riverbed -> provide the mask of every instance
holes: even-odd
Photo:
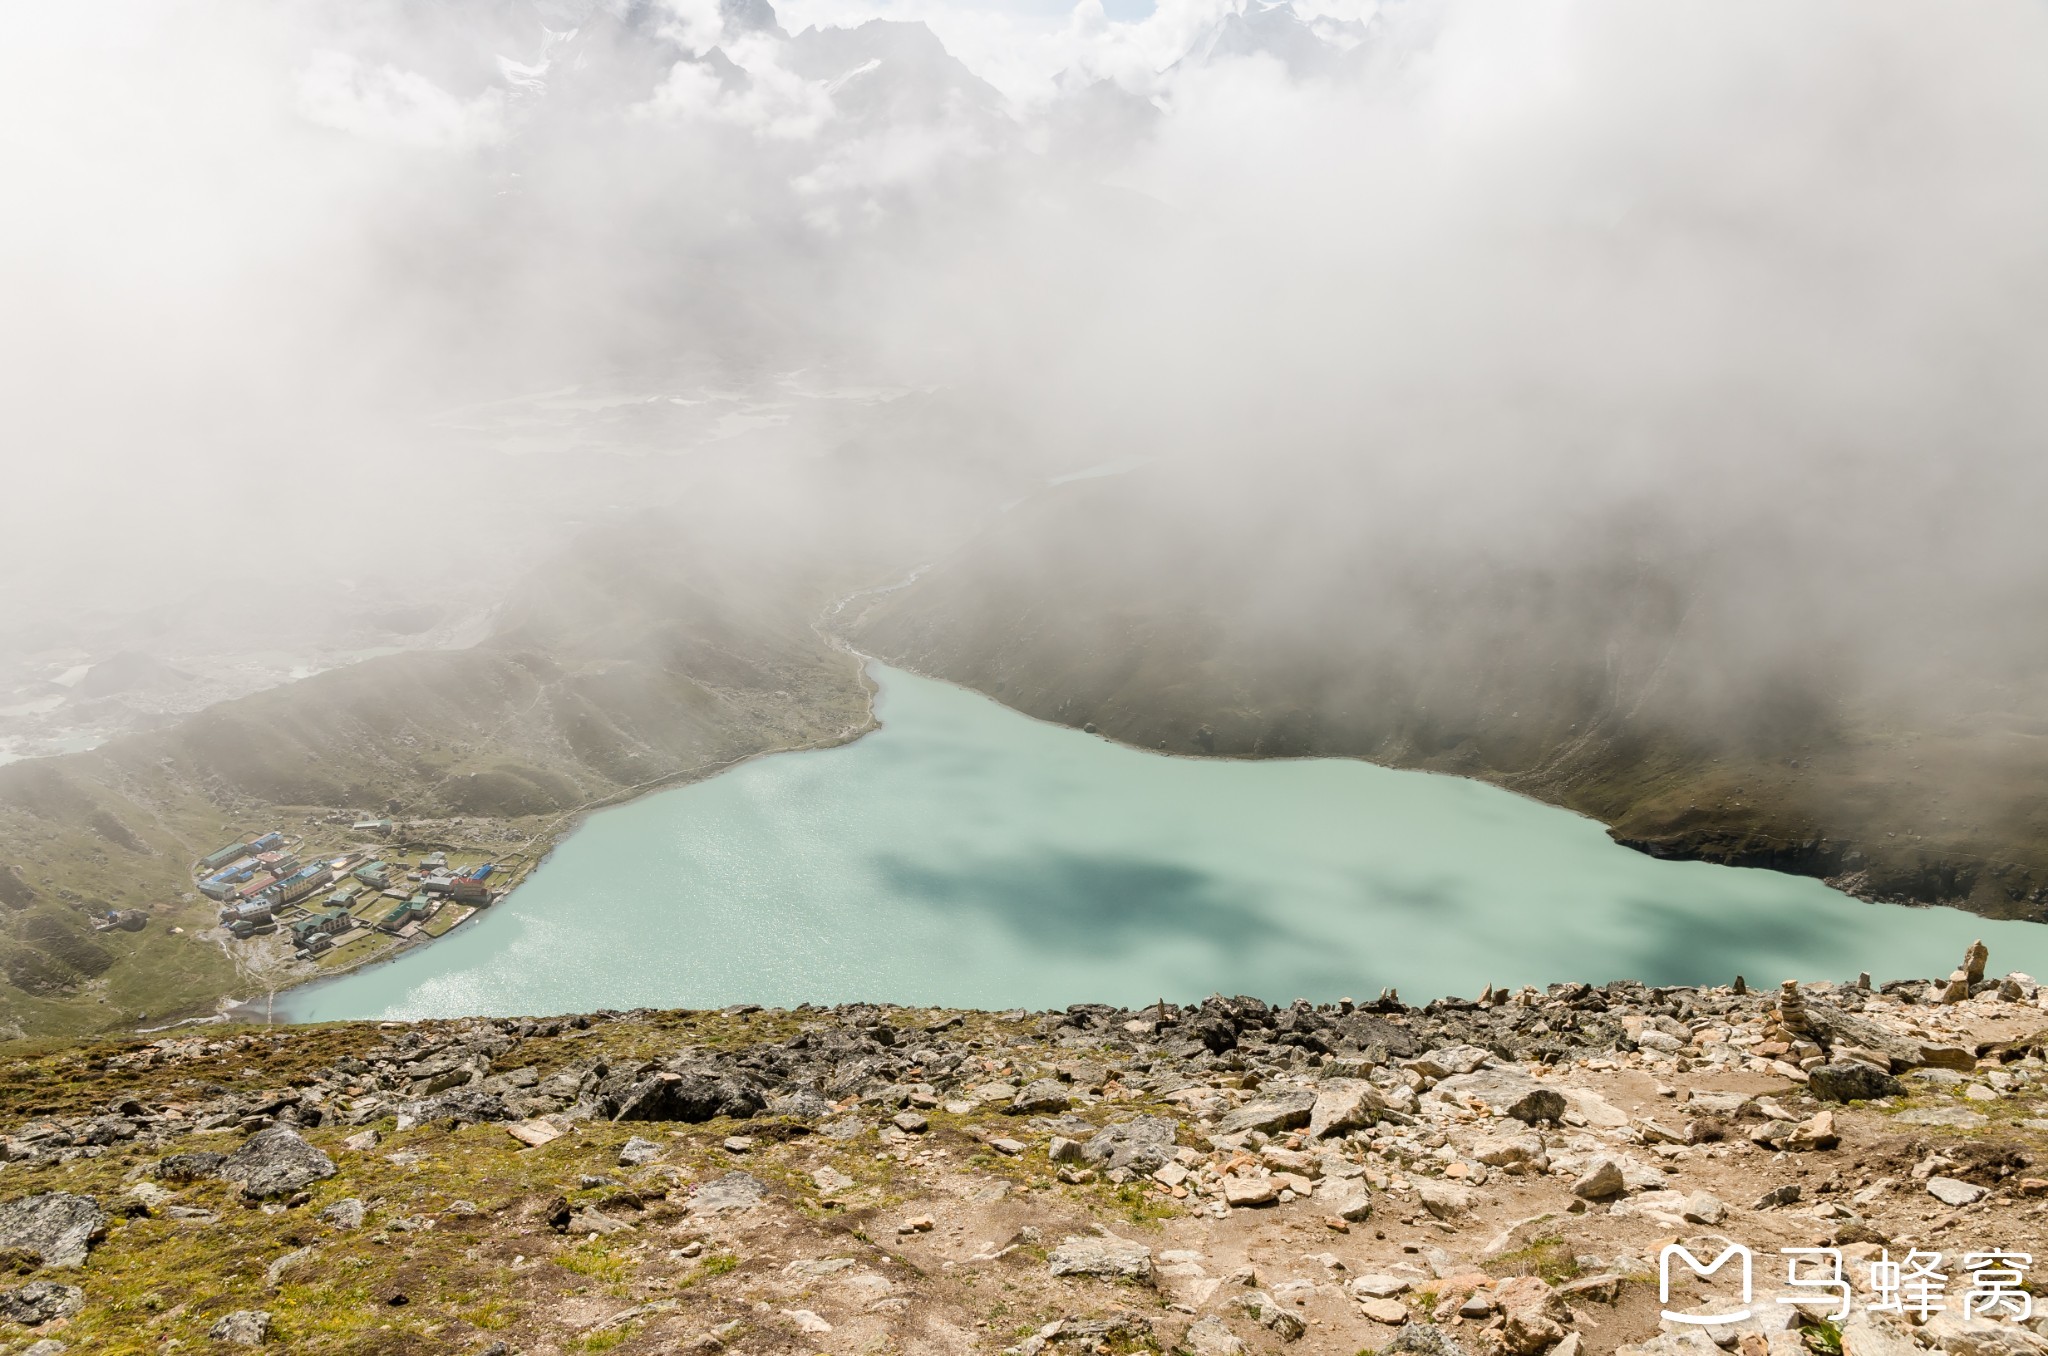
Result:
[[[713,778],[591,815],[514,894],[436,943],[279,1000],[296,1020],[543,1014],[608,1009],[872,1001],[995,1008],[1197,1000],[1213,991],[1285,999],[1369,998],[1394,985],[1409,1002],[1497,985],[1630,978],[1661,984],[1820,978],[1946,976],[1973,937],[1988,941],[1996,968],[2048,972],[2048,929],[1945,910],[1866,904],[1803,876],[1653,859],[1614,844],[1598,823],[1479,782],[1337,759],[1254,761],[1164,757],[1032,719],[956,686],[871,663],[881,728],[849,745],[759,758]]]

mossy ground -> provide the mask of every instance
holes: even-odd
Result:
[[[91,1302],[57,1334],[76,1348],[107,1353],[162,1352],[172,1343],[201,1348],[211,1325],[231,1310],[261,1308],[273,1314],[273,1345],[290,1351],[395,1353],[457,1350],[489,1335],[567,1328],[565,1351],[656,1351],[677,1312],[729,1322],[734,1296],[763,1279],[763,1264],[686,1210],[690,1186],[740,1168],[768,1183],[820,1255],[844,1254],[913,1278],[923,1275],[900,1251],[897,1218],[930,1192],[933,1174],[965,1174],[1011,1198],[1152,1229],[1182,1211],[1154,1185],[1061,1184],[1043,1150],[1014,1157],[991,1149],[989,1140],[1027,1131],[993,1104],[964,1113],[931,1109],[928,1129],[881,1153],[873,1136],[845,1144],[775,1120],[715,1121],[693,1126],[579,1121],[560,1139],[528,1149],[494,1125],[396,1130],[392,1119],[304,1131],[339,1167],[297,1207],[248,1203],[226,1182],[156,1183],[150,1170],[163,1153],[233,1149],[242,1139],[233,1131],[187,1134],[165,1148],[117,1147],[64,1164],[12,1164],[0,1172],[6,1198],[54,1190],[96,1196],[117,1218],[76,1277]],[[0,1124],[96,1114],[122,1098],[186,1105],[223,1092],[304,1086],[343,1056],[366,1057],[386,1044],[390,1027],[361,1023],[281,1028],[224,1028],[201,1033],[220,1049],[171,1064],[137,1064],[152,1047],[142,1041],[20,1041],[0,1049]],[[804,1023],[803,1013],[662,1013],[524,1040],[515,1060],[542,1075],[601,1057],[616,1066],[694,1045],[727,1049],[786,1039]],[[994,1322],[1031,1329],[1061,1315],[1057,1308],[1011,1294],[977,1302]],[[556,1199],[634,1227],[604,1236],[557,1233],[546,1220]],[[969,1014],[961,1034],[999,1050],[1021,1030],[997,1015]],[[320,1211],[349,1196],[366,1202],[368,1222],[352,1231],[321,1220]],[[637,1133],[663,1146],[657,1163],[621,1169],[618,1150]],[[1092,1122],[1166,1109],[1141,1098],[1086,1109]],[[820,1193],[812,1175],[828,1165],[853,1182],[838,1192]],[[148,1182],[174,1193],[145,1210],[131,1190]],[[373,1150],[351,1151],[342,1141],[365,1127],[381,1134]],[[665,1306],[602,1328],[603,1315],[649,1305]],[[729,1135],[753,1140],[744,1154],[723,1147]],[[976,1277],[963,1282],[1015,1291],[1009,1282]],[[304,1249],[271,1281],[269,1269]],[[898,1014],[909,1029],[925,1014]]]

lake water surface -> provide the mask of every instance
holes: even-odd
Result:
[[[880,1001],[993,1008],[1196,1000],[1216,990],[1275,999],[1369,997],[1394,984],[1410,1002],[1502,984],[1634,978],[1658,984],[1711,981],[1947,975],[1972,937],[1988,940],[1995,969],[2048,973],[2048,928],[1939,910],[1867,905],[1812,880],[1765,871],[1657,861],[1613,844],[1597,823],[1477,782],[1344,760],[1236,761],[1162,757],[1028,718],[970,691],[874,664],[882,729],[842,748],[762,757],[716,777],[592,815],[511,897],[442,940],[389,963],[295,992],[283,1003],[297,1020],[536,1014],[615,1008]]]

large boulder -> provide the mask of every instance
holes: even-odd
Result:
[[[766,1100],[758,1089],[741,1080],[702,1071],[664,1071],[642,1078],[620,1078],[606,1085],[604,1100],[613,1121],[668,1121],[699,1123],[720,1117],[749,1118],[764,1109]]]
[[[1469,1151],[1474,1159],[1480,1163],[1513,1174],[1543,1172],[1549,1168],[1549,1158],[1541,1136],[1535,1131],[1526,1129],[1476,1137],[1470,1145]]]
[[[1433,1049],[1420,1056],[1402,1062],[1405,1067],[1431,1080],[1472,1073],[1487,1064],[1492,1057],[1490,1052],[1474,1045],[1460,1044]]]
[[[24,1252],[38,1257],[45,1266],[75,1266],[84,1264],[90,1244],[104,1234],[109,1218],[93,1197],[62,1193],[47,1193],[0,1203],[0,1250]]]
[[[1438,1082],[1434,1090],[1440,1097],[1483,1104],[1496,1113],[1529,1123],[1559,1120],[1568,1108],[1565,1097],[1556,1090],[1546,1087],[1523,1075],[1502,1069],[1484,1069],[1475,1072],[1449,1077]]]
[[[1007,1114],[1019,1115],[1056,1113],[1067,1110],[1072,1105],[1068,1088],[1057,1079],[1045,1078],[1032,1081],[1020,1089],[1005,1110]]]
[[[73,1316],[83,1308],[84,1292],[77,1287],[46,1281],[33,1281],[24,1285],[0,1292],[0,1317],[25,1326],[34,1327],[54,1320]]]
[[[1217,1133],[1226,1135],[1258,1131],[1271,1135],[1308,1126],[1318,1095],[1313,1091],[1304,1089],[1279,1093],[1241,1107],[1223,1117],[1217,1127]]]
[[[1343,1134],[1351,1130],[1369,1127],[1384,1117],[1387,1110],[1385,1102],[1371,1084],[1361,1079],[1328,1079],[1319,1086],[1311,1110],[1308,1126],[1309,1138],[1316,1139]]]
[[[1574,1181],[1571,1189],[1574,1195],[1586,1200],[1605,1200],[1622,1194],[1627,1189],[1622,1166],[1611,1158],[1603,1155],[1592,1159]]]
[[[278,1127],[256,1133],[218,1167],[218,1176],[241,1185],[244,1194],[255,1199],[287,1195],[336,1174],[337,1169],[330,1158],[287,1127]]]
[[[1175,1156],[1175,1122],[1168,1116],[1138,1118],[1106,1127],[1080,1146],[1081,1158],[1107,1171],[1122,1168],[1141,1175],[1156,1172]]]
[[[1840,1102],[1875,1099],[1904,1093],[1905,1085],[1889,1073],[1860,1062],[1842,1061],[1819,1065],[1809,1071],[1808,1090],[1818,1098]]]
[[[1424,1179],[1417,1183],[1417,1193],[1425,1209],[1435,1218],[1448,1220],[1458,1218],[1470,1213],[1480,1199],[1478,1193],[1469,1188],[1446,1182]]]
[[[1828,1047],[1853,1046],[1881,1056],[1889,1061],[1892,1071],[1901,1071],[1924,1063],[1921,1043],[1855,1013],[1848,1012],[1818,998],[1807,998],[1805,1005],[1808,1024],[1814,1034]]]
[[[397,1129],[402,1130],[430,1124],[454,1128],[465,1124],[502,1122],[516,1119],[504,1100],[496,1094],[474,1087],[466,1086],[445,1091],[430,1097],[402,1104],[397,1111]]]
[[[1500,1337],[1504,1348],[1515,1356],[1533,1356],[1563,1339],[1572,1317],[1567,1305],[1541,1277],[1516,1275],[1502,1280],[1493,1288],[1493,1298],[1501,1318]]]

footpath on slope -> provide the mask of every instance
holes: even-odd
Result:
[[[1364,1005],[1213,998],[1198,1006],[989,1013],[864,1006],[257,1029],[69,1047],[0,1062],[0,1351],[123,1351],[792,1353],[1413,1352],[1421,1356],[1918,1356],[2048,1356],[2031,1264],[2048,1240],[2048,993],[2023,974],[1989,979],[1981,945],[1945,980],[1671,989],[1565,984],[1406,1007],[1391,993]]]

